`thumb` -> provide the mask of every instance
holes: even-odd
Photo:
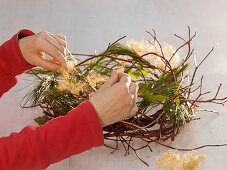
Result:
[[[106,81],[104,85],[107,86],[111,86],[116,83],[118,82],[118,71],[117,70],[113,70],[110,78]]]

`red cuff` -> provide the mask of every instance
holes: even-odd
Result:
[[[85,102],[81,104],[81,106],[85,105],[87,106],[82,108],[82,111],[83,109],[84,113],[90,113],[85,115],[90,123],[89,124],[92,131],[90,132],[93,134],[95,141],[95,146],[99,146],[104,145],[104,139],[102,126],[96,111],[93,106],[89,101],[85,101]]]
[[[20,35],[25,36],[34,35],[35,33],[29,30],[25,29],[23,29],[16,34],[9,40],[4,43],[1,47],[1,54],[0,62],[1,60],[0,67],[0,68],[4,73],[6,75],[11,79],[21,74],[27,70],[33,68],[34,66],[28,64],[23,57],[19,47],[18,40],[18,36]]]
[[[62,160],[71,156],[85,151],[94,147],[100,146],[104,144],[104,138],[102,128],[97,115],[93,107],[89,101],[85,101],[76,108],[71,111],[68,115],[55,118],[43,125],[36,128],[31,126],[27,126],[19,133],[13,133],[8,137],[4,137],[0,138],[0,169],[33,169],[46,169],[49,165]]]
[[[103,130],[98,116],[93,106],[89,101],[86,101],[82,103],[77,107],[79,108],[75,108],[75,109],[79,109],[81,113],[83,113],[86,118],[88,123],[86,125],[89,130],[90,128],[90,134],[93,136],[90,139],[94,140],[94,146],[96,147],[104,145],[104,139]],[[74,109],[73,109],[67,114],[70,115],[74,114]]]
[[[0,97],[12,87],[16,84],[19,78],[22,73],[34,67],[34,66],[28,64],[25,60],[21,53],[18,42],[18,37],[23,37],[27,36],[32,35],[35,33],[29,30],[25,29],[20,31],[16,34],[9,40],[0,46],[0,83],[1,81],[0,90]]]
[[[35,33],[30,30],[26,29],[22,29],[24,30],[21,30],[16,34],[12,37],[11,45],[12,51],[13,52],[12,57],[14,60],[14,62],[12,62],[12,67],[16,69],[13,69],[13,74],[16,75],[22,74],[24,72],[35,67],[27,63],[24,58],[21,52],[19,47],[18,40],[19,35],[26,36],[34,35]]]

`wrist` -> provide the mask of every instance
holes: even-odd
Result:
[[[20,31],[19,30],[17,37],[18,46],[21,54],[23,58],[27,65],[28,64],[29,66],[33,66],[35,65],[31,65],[27,60],[26,57],[27,53],[26,55],[26,50],[28,50],[29,46],[28,48],[29,44],[27,43],[26,42],[27,37],[34,35],[35,33],[30,30],[24,29]]]
[[[95,110],[100,122],[101,126],[104,127],[107,125],[105,124],[103,119],[101,115],[100,116],[100,111],[98,111],[97,107],[95,103],[95,101],[94,103],[92,99],[89,99],[90,104],[91,103]]]
[[[18,43],[20,51],[23,57],[27,64],[29,64],[27,60],[26,59],[25,54],[26,56],[25,52],[25,48],[26,46],[25,41],[25,37],[19,39],[19,36],[18,39]]]

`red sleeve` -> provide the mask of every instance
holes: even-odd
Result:
[[[29,30],[25,29],[20,31],[9,40],[4,43],[4,44],[0,46],[0,93],[0,97],[12,87],[16,84],[21,74],[27,70],[33,68],[33,66],[29,65],[24,59],[19,48],[18,41],[18,37],[23,36],[27,36],[32,35],[35,33]]]
[[[60,117],[56,118],[41,126],[36,128],[31,126],[27,126],[19,133],[13,133],[8,137],[4,137],[0,138],[0,169],[3,170],[32,170],[38,170],[46,168],[51,164],[62,160],[75,154],[77,154],[94,147],[100,146],[104,144],[104,140],[103,133],[100,122],[96,113],[92,105],[89,101],[85,101],[80,105],[76,108],[71,111],[65,116]]]
[[[68,157],[94,147],[100,146],[104,144],[104,140],[102,128],[98,117],[95,110],[89,101],[86,101],[71,111],[65,116],[55,118],[44,125],[36,128],[31,126],[27,126],[19,133],[13,133],[8,137],[4,137],[0,138],[0,169],[3,170],[37,170],[46,168],[51,164],[62,160]],[[28,30],[22,30],[11,39],[3,44],[0,48],[0,97],[13,86],[15,85],[19,78],[20,74],[27,70],[32,68],[33,66],[27,64],[24,59],[20,51],[18,44],[18,36],[26,36],[34,34],[34,33]]]

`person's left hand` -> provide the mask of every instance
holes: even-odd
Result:
[[[49,32],[44,31],[37,34],[26,37],[19,39],[18,44],[19,42],[19,47],[26,62],[32,65],[36,66],[40,66],[49,70],[55,71],[59,69],[62,65],[67,71],[68,69],[67,62],[65,56],[66,47],[67,45],[65,36],[56,34],[49,33]],[[50,56],[54,58],[51,60],[45,58],[43,52],[44,52]]]

